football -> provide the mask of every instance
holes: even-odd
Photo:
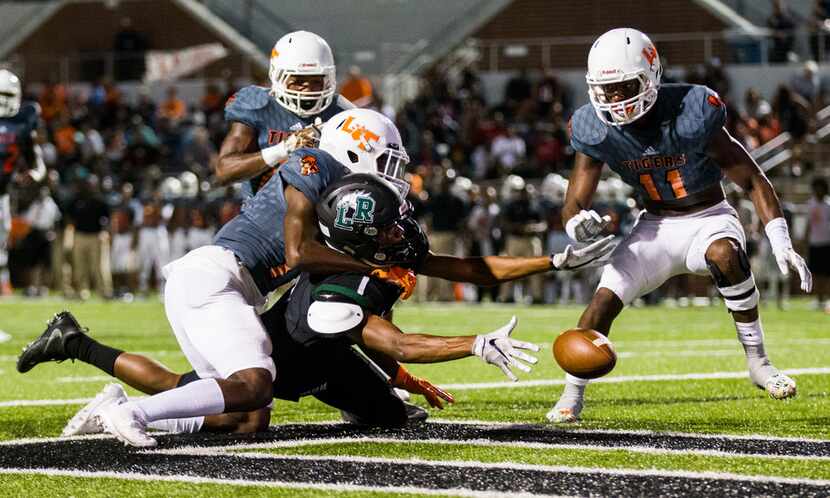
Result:
[[[605,336],[594,330],[588,329],[575,328],[562,332],[555,340],[553,346],[553,354],[556,361],[563,370],[579,378],[592,379],[606,375],[613,369],[616,363],[617,357],[612,344]]]

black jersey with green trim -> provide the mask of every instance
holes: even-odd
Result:
[[[401,294],[401,290],[397,285],[360,273],[342,273],[323,276],[303,273],[295,286],[291,289],[285,311],[285,330],[295,342],[305,346],[321,341],[340,340],[350,341],[347,336],[338,335],[336,340],[330,336],[318,333],[311,329],[307,321],[309,308],[315,301],[344,302],[360,306],[364,312],[364,316],[373,315],[383,316],[389,313]],[[363,327],[365,320],[357,327]]]

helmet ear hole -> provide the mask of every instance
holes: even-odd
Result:
[[[348,156],[350,161],[354,164],[358,162],[359,160],[359,156],[354,152],[350,150],[346,152]]]

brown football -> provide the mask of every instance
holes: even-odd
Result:
[[[563,370],[579,378],[592,379],[606,375],[614,368],[617,358],[613,345],[607,338],[595,330],[575,328],[561,333],[553,343],[553,354],[556,361]]]

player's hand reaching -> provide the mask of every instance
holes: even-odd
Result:
[[[316,118],[314,123],[296,132],[292,135],[295,139],[295,148],[302,148],[304,147],[315,148],[319,146],[321,131],[320,127],[323,121],[319,118]]]
[[[607,215],[601,217],[595,210],[583,210],[568,220],[565,227],[567,235],[572,239],[578,242],[589,242],[595,240],[602,232],[611,221],[611,217]]]
[[[393,266],[388,268],[380,268],[372,270],[371,275],[388,282],[397,285],[402,291],[400,299],[405,300],[411,296],[417,284],[417,276],[413,270],[397,266]]]
[[[765,231],[770,242],[771,247],[778,266],[781,272],[785,276],[789,274],[789,269],[792,268],[797,271],[801,283],[800,287],[802,291],[809,293],[812,288],[812,275],[805,261],[794,249],[790,238],[787,224],[784,218],[779,217],[772,220],[765,225]]]
[[[568,245],[563,252],[551,254],[551,262],[555,270],[572,270],[587,267],[598,266],[604,264],[607,260],[606,256],[617,246],[613,243],[615,235],[609,235],[584,247],[575,250],[573,245]]]
[[[286,161],[291,153],[300,148],[306,147],[315,148],[319,145],[320,135],[320,126],[321,122],[318,117],[314,124],[308,126],[288,136],[288,137],[276,144],[261,150],[261,155],[266,165],[274,167]]]
[[[525,372],[531,372],[531,367],[519,361],[521,360],[532,365],[537,363],[538,359],[520,350],[539,351],[539,347],[532,343],[520,341],[510,338],[511,334],[517,323],[517,319],[514,315],[508,324],[489,334],[477,336],[473,344],[472,353],[487,363],[498,366],[513,382],[518,380],[510,367],[514,367]]]
[[[393,380],[393,386],[403,389],[413,394],[419,394],[425,397],[430,406],[434,408],[443,409],[443,402],[454,403],[454,397],[449,393],[434,385],[427,380],[413,376],[406,369],[401,366]]]

